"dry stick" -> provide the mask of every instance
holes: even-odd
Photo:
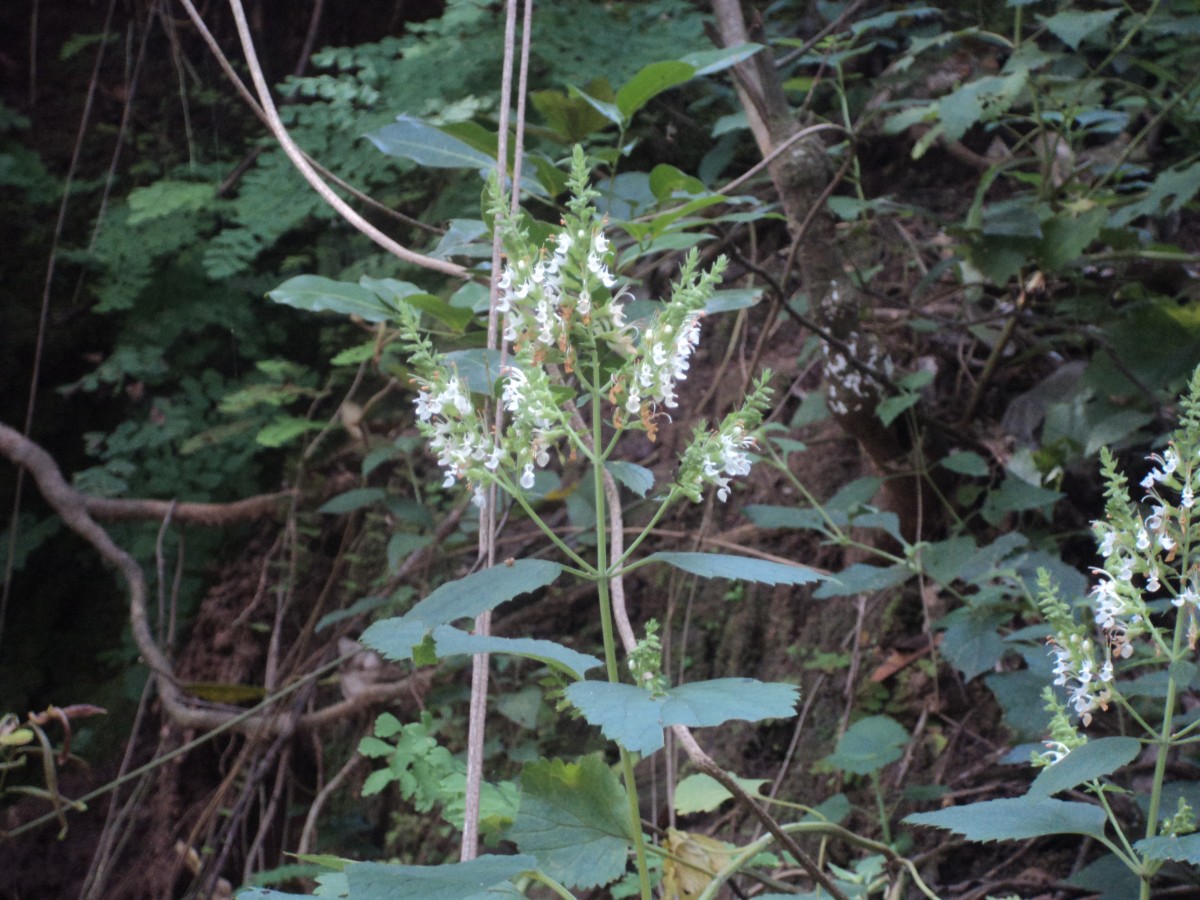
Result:
[[[381,247],[405,262],[465,280],[471,276],[468,270],[462,266],[419,253],[401,245],[366,220],[335,193],[316,171],[287,131],[280,118],[258,59],[241,0],[228,0],[239,38],[256,91],[271,132],[295,167],[315,191],[350,224]]]
[[[314,839],[317,820],[326,801],[359,764],[366,761],[366,758],[357,752],[353,752],[342,767],[319,791],[310,805],[301,833],[296,852],[298,856],[302,856],[310,852]]]
[[[42,359],[48,324],[51,289],[55,274],[59,242],[64,229],[68,204],[72,194],[71,186],[80,160],[83,139],[88,127],[98,83],[100,70],[117,0],[110,0],[94,65],[62,193],[45,274],[34,355],[30,371],[30,381],[23,435],[31,434],[37,397]],[[23,470],[18,470],[9,525],[9,538],[4,570],[3,584],[0,588],[0,647],[2,642],[14,567],[24,476]]]
[[[222,71],[251,111],[263,124],[269,126],[267,116],[252,93],[246,87],[190,0],[180,0],[194,26],[209,49]],[[323,177],[351,195],[356,199],[385,215],[396,219],[406,225],[434,234],[443,234],[445,230],[412,218],[379,202],[342,179],[305,153],[305,157]],[[251,151],[226,179],[217,187],[216,196],[222,196],[248,170],[264,149],[259,147]]]
[[[234,720],[239,731],[250,734],[290,734],[299,729],[311,729],[343,718],[376,702],[398,697],[410,691],[421,680],[411,678],[375,687],[356,696],[304,715],[282,714],[278,716],[197,708],[188,704],[168,661],[156,643],[150,630],[146,605],[147,591],[144,574],[136,561],[116,544],[107,533],[89,514],[85,496],[68,484],[54,460],[45,450],[13,428],[0,423],[0,454],[32,475],[43,497],[65,524],[88,542],[104,560],[116,568],[125,582],[129,593],[131,629],[142,660],[156,677],[160,699],[169,718],[181,728],[226,730]],[[280,694],[295,688],[289,684]]]
[[[469,708],[467,762],[464,803],[464,820],[459,859],[466,861],[478,857],[480,800],[486,724],[489,654],[475,654],[472,659],[471,694]],[[507,0],[506,9],[496,172],[497,181],[502,190],[507,174],[508,136],[508,118],[512,95],[512,70],[515,52],[516,0]],[[495,350],[499,341],[498,314],[498,278],[501,261],[502,243],[501,229],[497,226],[493,235],[487,341],[488,352]],[[489,567],[495,564],[496,512],[496,490],[493,484],[488,490],[479,536],[479,557]],[[488,635],[491,630],[491,610],[485,610],[476,617],[475,634]],[[495,412],[495,436],[500,434],[503,422],[503,407],[498,405]],[[522,50],[527,53],[529,28],[526,24]],[[514,178],[513,201],[517,201],[519,187]],[[518,131],[523,123],[518,121]]]

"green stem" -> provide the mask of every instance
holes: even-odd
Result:
[[[576,900],[575,896],[564,886],[549,876],[537,870],[531,870],[522,874],[530,880],[538,882],[544,885],[565,900]]]
[[[580,568],[587,578],[599,578],[601,573],[566,544],[535,511],[524,497],[523,492],[513,486],[500,483],[503,487],[537,526],[539,530]]]
[[[614,631],[612,607],[609,584],[614,568],[608,559],[608,542],[603,460],[596,460],[593,467],[594,506],[596,517],[596,565],[599,575],[597,583],[603,643],[608,680],[613,684],[620,681]],[[637,864],[642,900],[652,900],[651,886],[641,825],[640,809],[632,758],[626,749],[618,743],[630,813],[630,823]],[[602,447],[602,412],[599,395],[592,394],[592,443],[595,448]]]
[[[881,784],[877,772],[872,776],[872,783],[874,791],[883,840],[885,844],[892,845],[892,838]]]
[[[624,563],[643,541],[648,537],[669,507],[681,492],[677,487],[673,487],[666,498],[661,502],[658,509],[647,524],[626,549],[620,558],[614,562],[613,569],[624,574]]]

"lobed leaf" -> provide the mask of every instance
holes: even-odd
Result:
[[[1021,797],[1000,799],[954,807],[933,812],[908,815],[903,821],[908,824],[929,826],[952,831],[972,841],[1022,840],[1057,834],[1077,834],[1100,839],[1104,838],[1105,814],[1100,807],[1085,803],[1060,801],[1051,798],[1027,795]]]
[[[647,561],[661,561],[694,575],[709,578],[721,578],[741,580],[770,584],[786,584],[799,585],[825,580],[825,576],[806,567],[729,554],[689,552],[659,552],[647,557]]]
[[[356,316],[368,322],[377,323],[391,320],[396,312],[374,293],[361,285],[338,281],[321,276],[301,275],[289,279],[267,295],[272,301],[310,312],[329,311],[345,315]]]
[[[358,862],[346,866],[345,873],[350,895],[356,900],[394,900],[399,897],[418,897],[422,900],[492,900],[503,897],[524,897],[510,881],[537,866],[536,860],[527,855],[485,855],[472,860],[437,866],[420,866],[367,862]]]
[[[702,727],[719,725],[732,720],[758,721],[766,718],[791,717],[799,691],[791,684],[767,683],[747,678],[724,678],[686,684],[669,689],[660,697],[634,685],[594,681],[578,682],[567,687],[564,695],[584,714],[588,722],[600,727],[605,736],[630,750],[647,755],[663,747],[663,728],[675,725]]]
[[[1133,737],[1109,737],[1092,740],[1073,750],[1055,764],[1042,769],[1030,787],[1027,794],[1046,797],[1109,774],[1133,761],[1141,751],[1142,743]]]
[[[568,886],[584,888],[600,887],[614,880],[624,872],[631,843],[627,796],[612,771],[598,756],[588,756],[574,764],[558,760],[543,760],[527,765],[522,772],[519,812],[508,835],[523,853],[532,854],[543,872]]]

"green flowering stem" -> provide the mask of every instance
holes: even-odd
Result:
[[[596,557],[599,576],[597,583],[605,661],[608,680],[617,684],[620,680],[614,633],[612,604],[609,581],[614,569],[608,559],[608,541],[603,459],[593,456],[594,507],[596,518]],[[642,833],[640,807],[632,756],[624,746],[618,743],[624,780],[630,813],[630,823],[636,858],[642,900],[651,900],[652,896],[647,859]],[[603,413],[599,394],[592,391],[592,447],[602,447],[602,431]]]
[[[1185,633],[1185,624],[1188,618],[1181,610],[1176,617],[1171,650],[1167,669],[1168,675],[1166,696],[1163,701],[1163,711],[1161,731],[1156,734],[1152,742],[1158,745],[1147,816],[1145,838],[1152,838],[1156,836],[1158,829],[1163,787],[1170,750],[1174,742],[1172,734],[1174,711],[1177,700],[1178,685],[1175,675],[1175,663],[1182,659]],[[1150,879],[1162,864],[1156,861],[1144,861],[1141,882],[1141,900],[1150,900]],[[1185,552],[1181,570],[1187,572],[1188,564],[1185,544]]]
[[[639,546],[652,532],[668,509],[678,497],[682,496],[682,490],[676,486],[673,486],[667,497],[663,499],[650,520],[626,549],[619,559],[613,563],[614,573],[623,575],[644,564],[646,560],[629,566],[625,566],[625,562]]]

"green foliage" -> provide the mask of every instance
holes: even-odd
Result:
[[[904,821],[910,824],[925,825],[951,831],[973,841],[1023,840],[1050,835],[1072,834],[1088,836],[1106,843],[1104,810],[1090,804],[1057,800],[1047,797],[1026,797],[993,800],[926,813],[917,813],[906,817]]]
[[[663,729],[675,725],[694,727],[716,726],[732,720],[758,721],[769,718],[787,718],[793,715],[798,692],[794,686],[774,683],[769,684],[746,678],[726,678],[689,683],[666,689],[659,695],[651,694],[639,686],[590,681],[573,683],[565,691],[566,698],[582,712],[588,721],[600,727],[605,736],[631,750],[647,756],[663,747]]]
[[[607,885],[624,873],[631,840],[626,793],[610,768],[596,756],[586,756],[575,764],[559,760],[545,760],[529,764],[522,770],[520,811],[509,834],[520,850],[535,857],[541,870],[563,885],[585,888]]]
[[[899,759],[909,739],[908,733],[892,718],[885,716],[873,716],[858,720],[839,739],[835,752],[823,761],[831,766],[854,775],[869,775],[876,774],[887,765]]]
[[[386,767],[373,771],[364,782],[361,793],[364,797],[378,794],[392,784],[396,784],[402,798],[418,812],[427,813],[439,806],[445,819],[457,828],[462,827],[466,764],[437,742],[434,718],[426,711],[418,721],[403,724],[390,713],[381,714],[376,720],[373,736],[363,737],[357,751],[367,758],[386,760]],[[484,784],[480,797],[480,833],[492,844],[509,829],[518,808],[517,788],[512,782]]]

